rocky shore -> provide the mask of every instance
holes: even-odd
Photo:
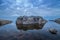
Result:
[[[56,23],[60,24],[60,18],[58,18],[54,20]]]
[[[8,24],[13,22],[12,21],[0,19],[0,26]]]
[[[58,18],[54,20],[51,20],[49,21],[53,21],[59,24],[60,24],[60,18]]]

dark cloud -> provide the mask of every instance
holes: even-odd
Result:
[[[5,10],[5,9],[10,7],[15,1],[16,0],[0,0],[0,10]]]
[[[4,1],[0,0],[0,5],[3,3],[3,2]]]
[[[60,0],[43,0],[43,3],[41,3],[47,5],[47,7],[56,8],[60,8],[60,7],[59,3],[60,5]]]
[[[0,11],[0,15],[3,15],[4,12],[4,15],[8,14],[10,16],[12,15],[12,16],[18,16],[18,15],[29,15],[30,14],[30,15],[55,16],[57,15],[58,16],[60,14],[60,9],[59,9],[60,7],[59,6],[60,6],[60,0],[4,0],[4,2],[3,5],[0,5],[0,10],[2,10],[3,9],[4,11]],[[1,2],[0,4],[2,4]],[[19,1],[19,2],[16,1]],[[16,5],[16,4],[18,4]],[[20,3],[19,3],[20,2]],[[7,9],[6,9],[7,8]]]
[[[28,1],[34,5],[32,6],[39,7],[42,5],[47,5],[47,7],[54,8],[60,8],[60,0],[41,0],[43,1],[35,0],[30,0]]]

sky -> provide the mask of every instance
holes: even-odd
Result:
[[[32,15],[37,16],[50,17],[55,17],[59,16],[60,18],[60,0],[0,0],[0,16],[13,16],[11,17],[18,16],[22,16],[26,15],[27,16],[31,16]]]

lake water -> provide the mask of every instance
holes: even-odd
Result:
[[[12,17],[14,18],[10,17],[12,18],[8,17],[0,17],[2,19],[6,19],[14,21],[13,22],[13,23],[2,26],[0,26],[0,40],[60,40],[60,24],[54,23],[56,22],[49,21],[45,24],[43,28],[38,30],[29,30],[25,31],[21,30],[18,30],[16,25],[15,22],[17,17]],[[54,28],[58,31],[56,35],[50,33],[49,30],[49,29],[53,28]]]

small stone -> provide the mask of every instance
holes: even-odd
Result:
[[[49,32],[53,34],[57,34],[57,30],[55,29],[49,29]]]

